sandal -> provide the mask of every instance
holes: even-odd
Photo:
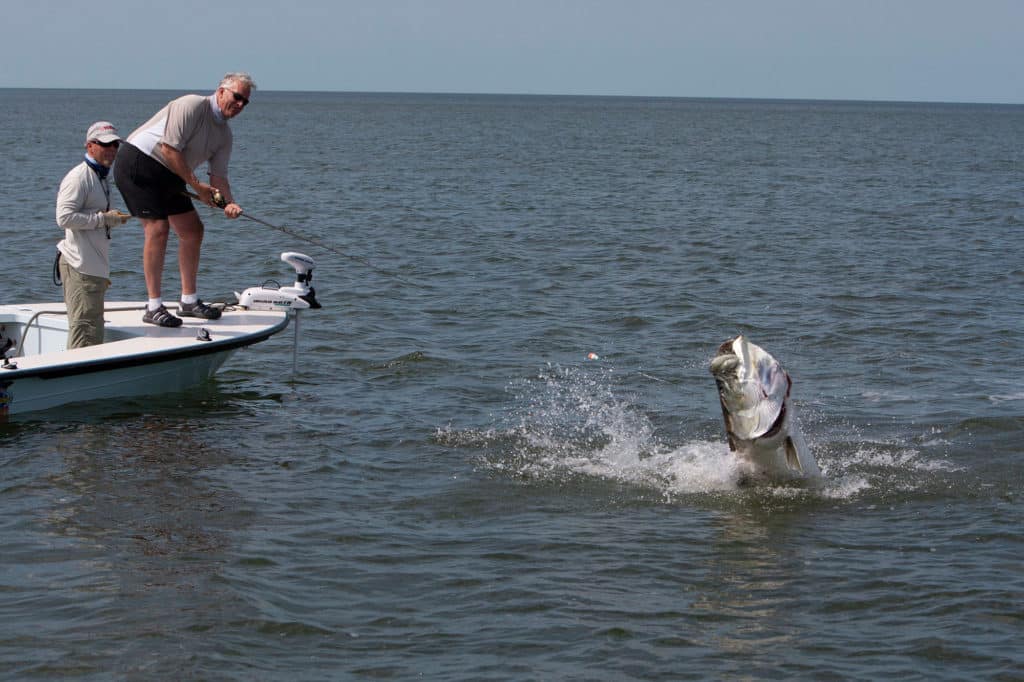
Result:
[[[143,317],[143,322],[163,327],[178,327],[183,323],[180,318],[173,315],[162,305],[156,310],[147,310]]]
[[[205,303],[201,300],[197,300],[197,302],[193,304],[180,303],[178,311],[178,315],[182,317],[196,317],[211,320],[215,320],[221,318],[221,311]]]

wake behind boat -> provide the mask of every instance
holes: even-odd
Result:
[[[284,330],[301,309],[319,307],[311,283],[313,259],[294,252],[285,252],[280,258],[296,268],[297,278],[293,287],[254,286],[237,295],[238,304],[227,306],[218,320],[184,318],[181,327],[161,327],[141,322],[145,303],[108,302],[105,309],[104,344],[66,350],[68,327],[64,302],[0,305],[0,344],[5,359],[0,371],[0,419],[27,412],[42,410],[74,402],[184,391],[212,376],[236,350],[263,341]]]

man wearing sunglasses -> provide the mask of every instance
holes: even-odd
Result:
[[[121,140],[115,127],[110,122],[100,121],[89,126],[85,140],[86,155],[83,162],[72,168],[64,177],[60,185],[56,202],[56,219],[58,226],[64,229],[64,239],[59,242],[56,269],[63,287],[68,319],[67,349],[83,347],[102,343],[104,335],[104,297],[110,283],[109,244],[111,228],[125,223],[132,216],[110,208],[110,187],[108,176]]]
[[[242,214],[242,209],[233,199],[227,172],[233,138],[228,122],[244,110],[256,85],[247,73],[228,73],[221,81],[215,92],[208,96],[190,94],[174,99],[130,135],[119,151],[115,168],[116,183],[132,215],[140,218],[144,229],[143,265],[149,300],[143,322],[166,327],[180,326],[184,316],[218,320],[222,311],[203,302],[197,293],[197,278],[204,227],[192,203],[188,187],[204,204],[223,208],[226,217],[233,219]],[[171,314],[163,304],[161,285],[167,244],[171,228],[178,236],[178,259],[182,290],[178,316]],[[194,171],[204,163],[208,165],[209,182],[200,181]]]

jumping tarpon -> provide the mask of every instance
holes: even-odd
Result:
[[[775,480],[798,479],[818,480],[822,475],[801,434],[790,398],[791,380],[788,374],[770,354],[741,335],[722,343],[709,368],[717,384],[729,447],[743,462],[745,477]]]

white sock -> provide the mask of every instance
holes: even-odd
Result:
[[[181,303],[186,304],[194,304],[198,302],[199,298],[197,292],[192,294],[182,294],[181,299]]]
[[[156,298],[149,298],[147,307],[149,311],[154,311],[158,309],[163,305],[161,296]]]

